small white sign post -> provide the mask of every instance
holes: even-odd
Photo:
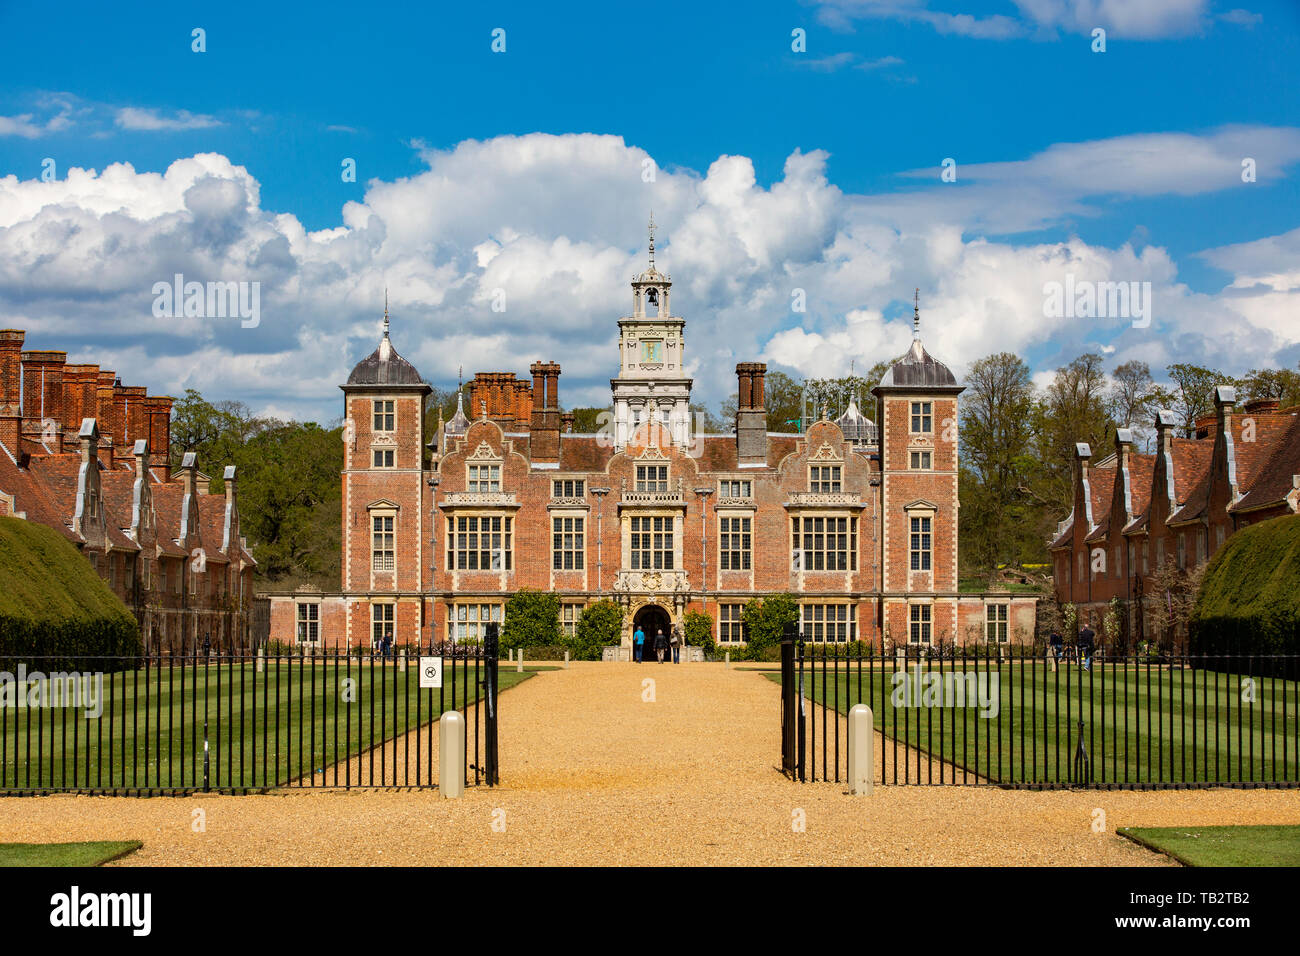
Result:
[[[419,689],[438,689],[442,687],[443,671],[443,659],[439,656],[421,656],[419,660]]]

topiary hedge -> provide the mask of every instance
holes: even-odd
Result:
[[[128,665],[143,652],[137,620],[92,568],[83,554],[54,529],[15,517],[0,517],[0,659],[0,670],[12,671],[20,661],[35,669],[117,670]]]
[[[1300,653],[1300,516],[1286,516],[1252,525],[1233,534],[1206,568],[1189,622],[1192,652],[1197,654],[1268,655]]]

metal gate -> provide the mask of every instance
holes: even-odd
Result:
[[[444,711],[460,710],[466,723],[464,762],[466,785],[498,784],[498,626],[491,624],[482,645],[448,643],[400,648],[392,652],[294,649],[276,653],[217,654],[196,646],[182,653],[86,658],[32,656],[0,658],[0,795],[70,792],[141,795],[207,791],[239,794],[281,788],[436,788],[438,720]],[[420,687],[421,658],[441,658],[441,687]]]
[[[781,772],[798,781],[847,782],[847,713],[858,702],[870,706],[877,737],[875,779],[880,784],[964,784],[1027,788],[1088,787],[1112,788],[1289,787],[1300,785],[1300,655],[1193,654],[1158,651],[1121,655],[1031,645],[905,646],[886,654],[866,644],[809,643],[788,632],[781,643]]]

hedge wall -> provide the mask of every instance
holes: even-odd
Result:
[[[136,657],[143,651],[138,625],[133,615],[91,567],[86,558],[56,530],[33,522],[11,517],[0,517],[0,659],[0,670],[12,670],[19,657],[38,669],[116,669],[122,662],[95,660],[104,657]]]
[[[1207,566],[1190,620],[1192,653],[1225,654],[1300,654],[1300,516],[1286,516],[1252,525],[1234,533]]]

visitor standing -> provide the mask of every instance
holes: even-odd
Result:
[[[672,654],[672,662],[675,664],[680,663],[680,653],[681,639],[680,634],[681,624],[673,625],[670,639],[670,643]]]
[[[654,647],[659,664],[664,662],[665,651],[668,649],[668,641],[661,628],[656,631]]]
[[[634,635],[634,650],[635,662],[640,663],[643,657],[643,650],[645,639],[645,634],[641,627],[637,625]]]
[[[1079,655],[1082,663],[1083,669],[1090,670],[1092,657],[1094,649],[1095,633],[1086,622],[1079,634],[1078,643]]]

